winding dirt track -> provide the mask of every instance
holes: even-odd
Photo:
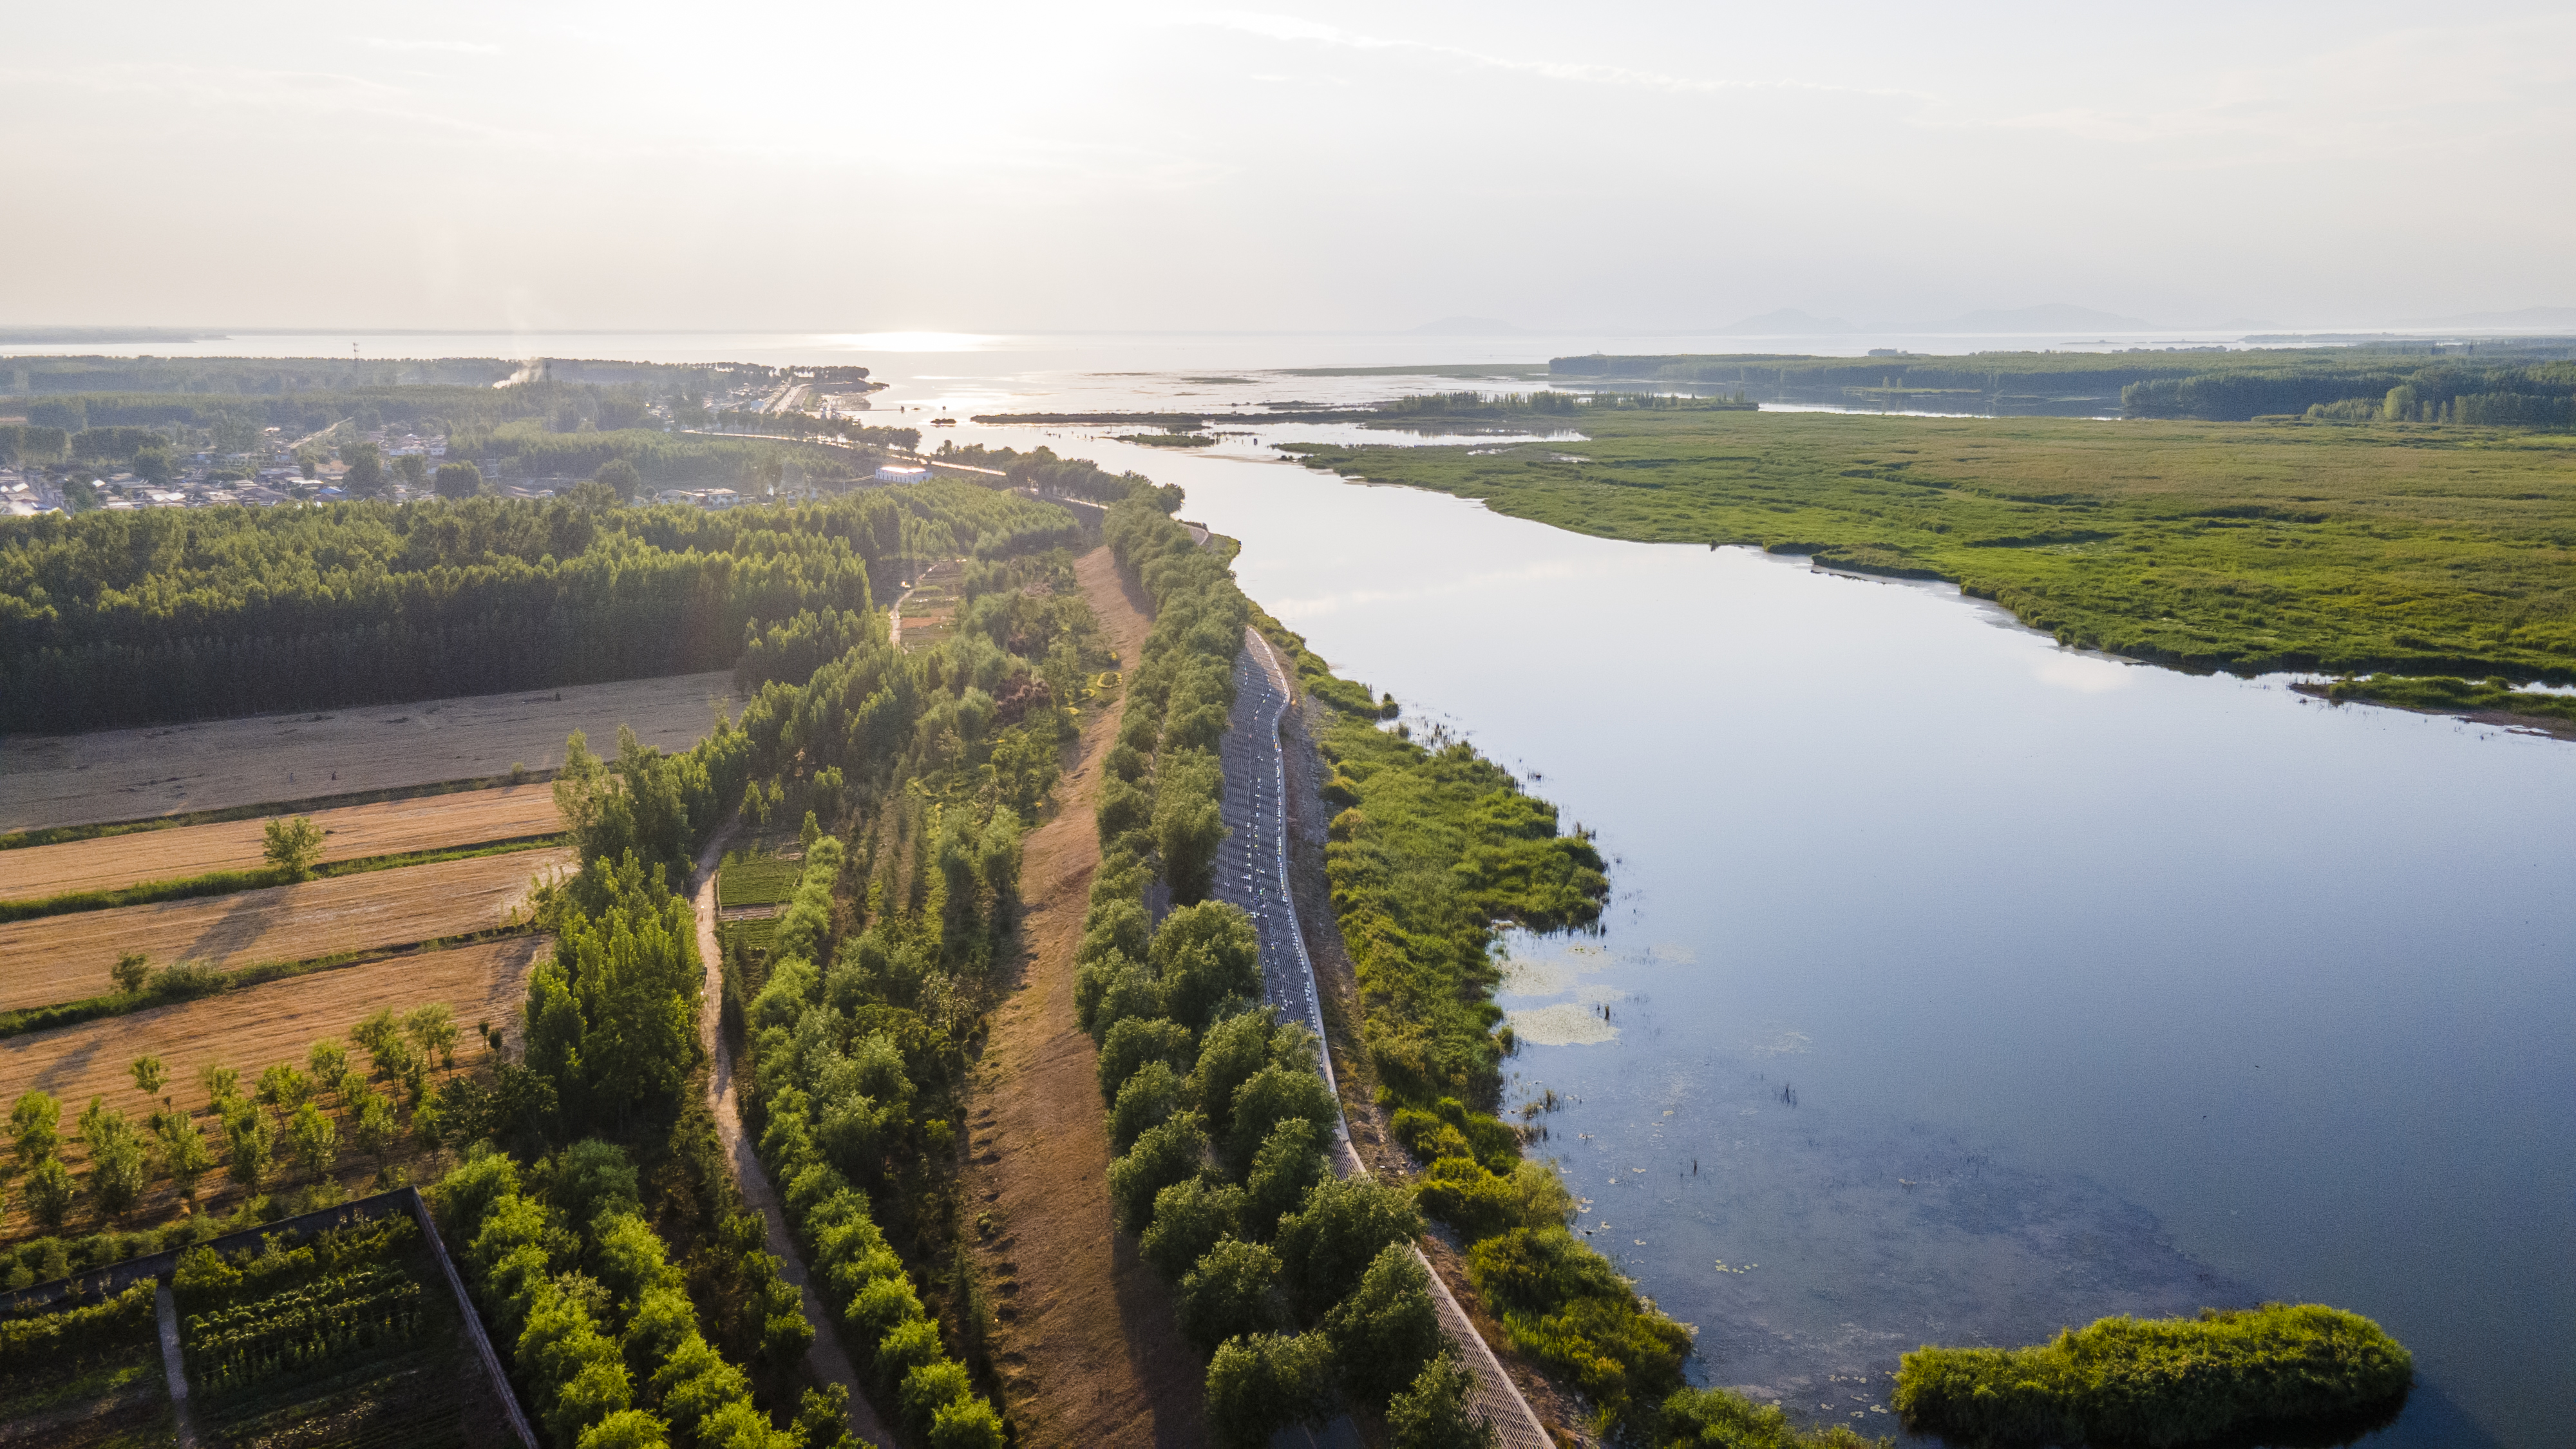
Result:
[[[218,871],[259,869],[263,864],[265,820],[253,819],[114,835],[0,852],[0,898],[29,901],[68,891],[115,889],[145,882],[189,878]],[[564,828],[548,783],[532,783],[315,811],[310,817],[325,833],[323,863],[454,848],[551,834]]]
[[[711,1063],[707,1096],[728,1161],[746,1202],[763,1217],[767,1250],[781,1261],[781,1276],[799,1288],[803,1313],[816,1332],[806,1354],[806,1367],[820,1382],[841,1384],[848,1392],[848,1428],[853,1435],[882,1449],[893,1449],[897,1442],[871,1405],[866,1388],[837,1333],[836,1318],[815,1290],[785,1217],[782,1201],[767,1177],[742,1127],[730,1049],[719,1026],[722,995],[721,952],[715,928],[718,866],[734,831],[730,825],[719,831],[699,859],[693,885],[699,951],[704,967],[699,1032]]]
[[[1083,732],[1080,760],[1060,786],[1059,811],[1026,838],[1021,879],[1024,914],[1017,936],[1020,978],[997,1012],[973,1082],[971,1193],[996,1226],[980,1253],[999,1320],[994,1347],[1023,1445],[1198,1445],[1206,1442],[1200,1360],[1178,1333],[1171,1292],[1112,1223],[1106,1183],[1110,1155],[1092,1040],[1077,1027],[1072,997],[1074,955],[1098,853],[1094,811],[1104,756],[1115,738],[1115,712],[1106,711]],[[1124,668],[1132,669],[1149,625],[1141,597],[1130,594],[1105,548],[1081,558],[1076,574]]]

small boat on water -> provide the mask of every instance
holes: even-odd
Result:
[[[931,420],[931,426],[956,426],[956,420],[952,417],[939,417]]]

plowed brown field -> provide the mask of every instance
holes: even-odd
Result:
[[[0,925],[0,1010],[86,999],[111,989],[110,969],[123,951],[143,951],[158,965],[186,959],[220,967],[312,958],[452,936],[499,926],[525,901],[533,876],[561,874],[573,865],[572,850],[549,848],[381,871],[197,900],[81,913]]]
[[[567,733],[580,728],[598,753],[614,755],[619,724],[631,725],[642,742],[669,751],[687,748],[706,734],[718,709],[739,708],[729,672],[703,674],[301,714],[261,716],[65,736],[11,736],[0,750],[0,832],[99,823],[506,775],[519,762],[536,769],[560,765]]]
[[[219,871],[257,869],[263,864],[264,820],[248,820],[148,831],[0,852],[0,898],[29,901],[69,891],[113,889],[146,882],[181,879]],[[548,784],[537,783],[317,811],[310,818],[325,831],[324,862],[452,848],[552,833],[563,828]]]

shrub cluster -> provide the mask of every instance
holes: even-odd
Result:
[[[139,1342],[154,1320],[155,1287],[151,1281],[139,1282],[103,1302],[0,1321],[0,1375],[15,1377],[30,1375],[107,1350],[112,1350]]]
[[[1052,786],[1072,706],[1106,653],[1062,554],[970,562],[954,627],[936,646],[905,653],[886,645],[882,626],[796,692],[772,684],[753,708],[784,721],[776,751],[808,772],[796,795],[760,796],[755,813],[810,799],[802,865],[763,951],[737,944],[728,952],[728,1017],[746,1035],[747,1123],[819,1272],[831,1310],[877,1377],[880,1397],[928,1443],[965,1447],[1001,1443],[1002,1419],[946,1350],[939,1327],[869,1203],[889,1204],[887,1223],[924,1260],[937,1262],[953,1225],[943,1192],[955,1152],[955,1100],[965,1048],[994,996],[991,972],[1015,908],[1021,834]]]
[[[1926,1347],[1903,1356],[1893,1403],[1913,1427],[1972,1444],[2120,1443],[2165,1446],[2325,1425],[2361,1426],[2394,1410],[2412,1386],[2411,1355],[2367,1317],[2320,1305],[2267,1304],[2251,1310],[2206,1310],[2196,1319],[2146,1320],[2110,1316],[2041,1345],[2017,1349]]]
[[[521,1385],[548,1437],[562,1449],[643,1449],[672,1442],[707,1449],[801,1449],[798,1436],[775,1429],[754,1401],[750,1377],[708,1343],[679,1268],[639,1212],[633,1171],[616,1148],[590,1141],[567,1150],[545,1173],[546,1191],[524,1184],[515,1159],[490,1153],[458,1166],[432,1193],[444,1235],[468,1245],[461,1258],[500,1344],[509,1349]],[[764,1347],[764,1356],[793,1358],[810,1339],[793,1286],[772,1275],[764,1291],[772,1322],[785,1315],[795,1326]]]

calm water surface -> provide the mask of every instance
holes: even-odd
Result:
[[[2063,650],[1945,588],[1840,578],[1759,554],[1589,540],[1431,494],[1358,486],[1280,462],[1253,438],[1181,454],[1060,432],[961,426],[954,437],[1086,455],[1187,487],[1187,514],[1241,539],[1244,586],[1347,674],[1399,695],[1417,729],[1447,723],[1529,777],[1615,854],[1616,899],[1598,936],[1513,941],[1514,1099],[1558,1091],[1546,1144],[1586,1203],[1581,1226],[1701,1339],[1693,1374],[1880,1434],[1896,1356],[1921,1342],[2020,1343],[2109,1312],[2167,1313],[2274,1298],[2327,1301],[2376,1316],[2416,1352],[2421,1387],[2381,1445],[2568,1446],[2576,1430],[2576,747],[2437,719],[2306,703],[2276,682],[2191,677]],[[890,383],[880,411],[1072,410],[1270,397],[1341,401],[1460,382],[1261,376],[1264,366],[1531,359],[1593,348],[1560,340],[679,338],[384,340],[384,352],[866,362]],[[203,352],[346,350],[287,340]],[[1725,350],[1660,338],[1605,350]]]

